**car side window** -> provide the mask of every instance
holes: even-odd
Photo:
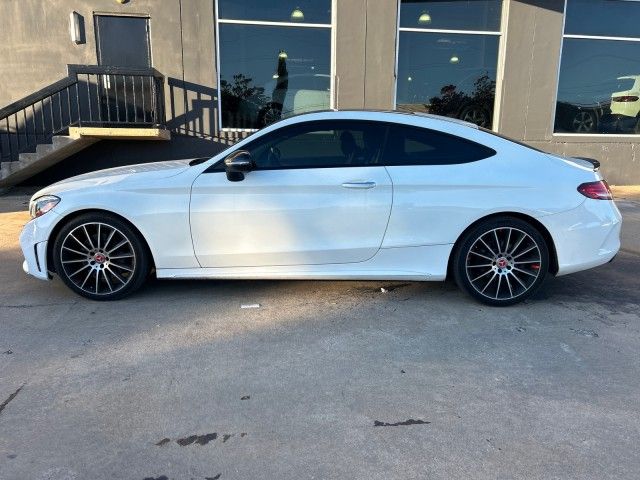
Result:
[[[493,156],[496,152],[490,148],[457,136],[419,127],[401,126],[391,126],[385,148],[383,158],[384,164],[388,166],[413,165],[441,165],[469,163]]]
[[[315,121],[280,129],[250,144],[246,148],[251,154],[258,170],[274,169],[323,168],[361,166],[378,163],[386,126],[375,122],[353,121]]]

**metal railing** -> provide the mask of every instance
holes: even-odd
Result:
[[[54,135],[66,132],[70,126],[119,127],[142,127],[159,126],[165,124],[164,87],[164,76],[154,69],[142,69],[87,65],[68,65],[68,76],[0,110],[0,161],[16,161],[21,153],[34,151],[36,145],[50,142]]]

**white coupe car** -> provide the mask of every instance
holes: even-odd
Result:
[[[361,111],[329,111],[301,115],[274,123],[210,159],[153,163],[106,170],[74,177],[36,192],[29,207],[33,218],[20,234],[26,272],[45,281],[55,272],[74,292],[94,300],[120,299],[138,289],[152,272],[164,279],[332,279],[442,281],[450,274],[460,287],[478,300],[491,305],[510,305],[531,296],[548,274],[563,275],[611,262],[620,247],[621,216],[594,161],[550,155],[460,121],[421,114]]]

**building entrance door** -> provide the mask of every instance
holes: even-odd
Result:
[[[124,67],[128,69],[147,69],[151,67],[151,50],[149,34],[149,17],[143,17],[106,15],[94,15],[98,65],[107,67]],[[152,93],[152,84],[145,85],[144,82],[150,82],[150,78],[132,75],[120,75],[116,73],[110,75],[101,75],[99,86],[102,124],[139,122],[142,117],[151,119]]]

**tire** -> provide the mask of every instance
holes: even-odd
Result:
[[[460,111],[459,119],[472,123],[484,128],[488,128],[490,123],[490,115],[488,111],[481,107],[477,105],[469,105]]]
[[[115,216],[104,213],[88,213],[75,218],[65,224],[59,232],[54,242],[52,257],[56,272],[67,286],[76,293],[89,299],[104,301],[121,299],[139,289],[146,279],[150,270],[150,256],[146,244],[138,232],[126,222]]]
[[[577,112],[574,116],[572,120],[571,127],[572,132],[581,133],[589,133],[595,131],[597,127],[597,118],[594,112],[587,111],[582,110]]]
[[[544,238],[538,230],[528,223],[518,218],[506,217],[492,218],[480,223],[464,234],[459,243],[453,257],[453,271],[456,283],[464,291],[480,302],[492,306],[509,306],[520,302],[528,298],[538,290],[544,281],[549,269],[549,249]]]

